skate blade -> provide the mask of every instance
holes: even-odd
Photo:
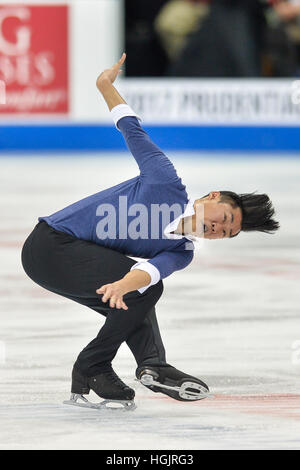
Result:
[[[101,410],[118,411],[132,411],[137,408],[133,400],[105,400],[99,403],[93,403],[88,401],[84,396],[80,395],[72,394],[70,400],[64,401],[63,404],[68,405],[91,409]]]
[[[192,401],[201,400],[207,398],[215,398],[210,392],[208,392],[206,388],[195,382],[191,382],[187,381],[183,383],[180,387],[174,386],[170,386],[162,384],[154,379],[152,375],[148,374],[144,374],[141,378],[140,381],[143,385],[148,386],[154,386],[161,389],[165,389],[177,392],[179,397],[187,401]]]
[[[207,398],[215,398],[212,394],[208,392],[206,388],[194,382],[184,382],[179,389],[179,397],[185,400],[199,400]]]

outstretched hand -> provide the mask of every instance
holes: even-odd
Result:
[[[114,308],[128,310],[128,308],[124,301],[123,302],[123,297],[128,291],[124,289],[124,288],[121,283],[121,281],[118,281],[113,283],[104,285],[95,292],[98,294],[103,294],[102,301],[102,302],[106,303],[109,299],[109,304],[111,308]]]
[[[109,69],[104,70],[97,79],[97,87],[101,92],[101,85],[106,82],[109,81],[112,85],[116,79],[118,75],[122,73],[122,69],[121,68],[124,63],[126,59],[126,54],[124,53],[123,52],[122,56],[119,61],[115,64]]]

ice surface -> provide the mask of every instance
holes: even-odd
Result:
[[[285,157],[234,157],[179,154],[172,158],[190,193],[199,197],[214,189],[228,189],[244,192],[256,190],[270,194],[278,213],[282,228],[278,235],[242,234],[234,240],[208,241],[198,251],[193,265],[165,280],[165,292],[157,307],[158,316],[170,363],[187,372],[200,377],[210,385],[215,398],[193,403],[180,403],[164,396],[152,393],[134,380],[135,363],[128,349],[123,345],[113,365],[123,380],[136,389],[138,410],[131,413],[103,412],[63,406],[62,401],[69,398],[71,367],[78,353],[95,335],[103,323],[103,318],[83,307],[41,289],[26,277],[20,264],[20,252],[22,244],[40,215],[47,215],[79,199],[137,174],[137,167],[128,154],[116,155],[46,157],[1,157],[0,162],[0,210],[1,216],[0,239],[0,339],[6,350],[6,363],[0,365],[0,449],[263,449],[300,449],[300,389],[299,382],[300,362],[299,345],[300,283],[300,193],[300,159]]]

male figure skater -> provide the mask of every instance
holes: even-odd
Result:
[[[104,315],[106,320],[98,335],[79,355],[73,369],[72,380],[72,399],[74,404],[81,398],[88,407],[90,403],[82,396],[89,393],[90,389],[104,399],[121,401],[124,406],[133,402],[134,390],[124,384],[114,371],[111,364],[121,344],[125,341],[133,353],[137,363],[136,377],[146,386],[155,392],[162,392],[175,399],[185,401],[205,398],[209,390],[207,385],[199,379],[181,372],[167,363],[165,353],[156,318],[155,306],[163,291],[162,279],[189,265],[193,258],[193,241],[199,237],[214,239],[237,236],[239,232],[257,230],[269,233],[278,230],[279,224],[273,220],[274,210],[267,195],[244,194],[240,195],[226,191],[214,191],[204,197],[194,200],[189,200],[186,189],[171,162],[153,142],[142,128],[136,115],[119,94],[113,84],[120,71],[126,57],[124,53],[119,62],[98,77],[97,86],[107,104],[117,128],[121,131],[129,149],[138,164],[140,172],[138,176],[86,198],[48,217],[39,217],[39,222],[24,244],[22,255],[23,267],[30,278],[42,287],[88,307]],[[168,222],[157,216],[157,209],[170,208]],[[130,257],[144,258],[138,264]],[[141,215],[144,210],[144,219],[136,217],[137,213]]]

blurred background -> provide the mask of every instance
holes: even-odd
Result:
[[[127,0],[125,4],[126,10],[126,49],[129,54],[127,66],[127,76],[214,77],[291,77],[300,73],[300,2],[295,0],[158,0],[154,2],[150,0]]]
[[[2,98],[0,106],[0,151],[78,151],[121,150],[125,148],[120,135],[114,131],[108,112],[95,87],[95,81],[99,73],[118,59],[123,50],[127,51],[127,60],[123,78],[119,80],[118,86],[128,101],[141,116],[160,146],[174,150],[253,151],[300,151],[298,131],[300,115],[300,0],[250,0],[50,0],[46,3],[36,0],[27,3],[9,0],[0,4],[0,87]]]

